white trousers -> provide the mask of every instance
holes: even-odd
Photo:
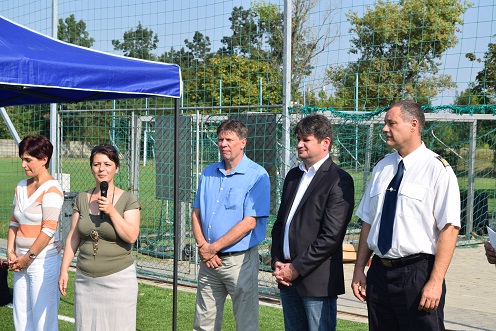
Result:
[[[13,311],[15,330],[30,331],[58,331],[58,311],[60,299],[60,294],[58,288],[58,281],[60,273],[61,261],[60,254],[43,258],[35,258],[29,267],[19,272],[14,272]]]

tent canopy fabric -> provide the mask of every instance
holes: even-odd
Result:
[[[86,101],[132,98],[155,97],[159,96],[177,98],[181,97],[182,87],[180,67],[176,65],[142,60],[109,54],[69,44],[49,37],[19,25],[0,16],[0,107],[28,104],[71,103]]]

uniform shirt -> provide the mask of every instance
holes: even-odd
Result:
[[[18,227],[15,243],[17,256],[25,255],[41,232],[51,238],[48,244],[38,255],[39,258],[58,254],[61,243],[60,243],[57,229],[60,212],[63,204],[63,195],[61,185],[55,180],[49,180],[40,185],[32,195],[28,197],[27,188],[27,178],[18,183],[14,200],[14,206],[10,226]]]
[[[307,170],[303,162],[300,163],[299,168],[303,173],[302,177],[299,184],[298,189],[291,207],[285,227],[283,245],[283,252],[285,259],[289,260],[291,259],[289,241],[289,230],[291,223],[292,219],[301,200],[316,173],[322,164],[329,158],[329,153],[326,156],[317,162]]]
[[[230,173],[226,174],[223,161],[208,166],[202,173],[193,207],[199,208],[203,235],[208,243],[213,243],[223,236],[246,216],[258,217],[255,228],[238,242],[222,250],[222,252],[236,252],[246,250],[258,244],[266,237],[266,222],[269,215],[270,201],[270,184],[269,177],[265,169],[244,155],[242,159]]]
[[[393,229],[392,248],[383,256],[377,246],[380,226],[383,202],[387,187],[396,172],[401,156],[396,152],[386,155],[374,168],[371,180],[367,187],[356,213],[358,217],[372,226],[367,239],[368,246],[376,255],[389,258],[398,258],[420,253],[435,254],[438,236],[446,224],[451,224],[460,227],[460,194],[457,180],[452,168],[441,161],[435,153],[425,147],[424,142],[422,145],[403,159],[405,170],[398,194],[395,220]]]

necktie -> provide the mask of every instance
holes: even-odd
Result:
[[[403,161],[401,160],[398,165],[398,169],[395,175],[389,184],[385,196],[382,211],[380,227],[378,241],[378,247],[382,254],[384,255],[388,252],[391,247],[393,230],[396,208],[398,190],[402,180],[404,169]]]

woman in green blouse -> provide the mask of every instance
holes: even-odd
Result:
[[[135,265],[131,252],[133,244],[137,239],[139,233],[140,217],[140,204],[134,195],[115,186],[114,177],[119,169],[119,158],[117,150],[112,145],[104,144],[93,148],[90,158],[91,171],[95,179],[95,186],[87,191],[79,193],[73,202],[73,212],[71,220],[71,228],[66,241],[59,282],[59,290],[65,297],[68,280],[68,269],[78,250],[74,290],[75,329],[80,331],[89,330],[136,330],[136,308],[138,288]],[[107,194],[101,192],[102,182],[108,182]]]

